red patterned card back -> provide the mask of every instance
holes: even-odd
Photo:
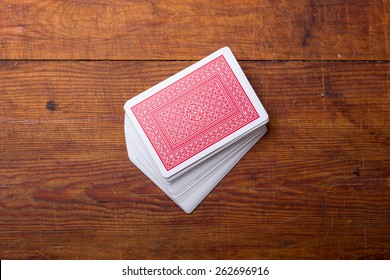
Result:
[[[213,60],[137,104],[131,107],[131,109],[167,171],[177,166],[260,117],[223,55]]]

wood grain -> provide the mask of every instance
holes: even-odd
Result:
[[[123,105],[126,100],[189,65],[191,61],[77,61],[1,61],[0,69],[0,259],[390,259],[390,129],[389,64],[381,62],[239,62],[270,116],[269,131],[237,165],[195,211],[191,216],[184,213],[128,161],[123,133]],[[37,57],[45,57],[49,53],[33,51]],[[51,7],[46,0],[37,6]],[[74,4],[58,1],[60,7]],[[99,52],[91,52],[91,58]]]
[[[197,60],[226,45],[232,48],[238,59],[243,60],[389,60],[389,1],[377,0],[366,1],[362,0],[298,0],[294,1],[274,0],[240,1],[236,0],[216,1],[203,0],[199,1],[139,1],[116,0],[112,1],[88,0],[59,1],[45,0],[26,0],[22,1],[4,0],[0,6],[0,59],[15,60],[60,60]]]

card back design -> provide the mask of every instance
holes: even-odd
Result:
[[[221,55],[175,82],[135,105],[130,108],[167,171],[177,166],[258,118],[258,114],[244,90],[225,58]]]

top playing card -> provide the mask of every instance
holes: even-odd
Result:
[[[187,68],[185,73],[180,72],[173,81],[155,88],[152,93],[131,102],[125,106],[127,112],[134,116],[141,130],[167,173],[163,172],[167,177],[173,169],[181,170],[190,164],[222,146],[239,135],[237,132],[241,130],[241,134],[254,127],[253,125],[242,131],[242,129],[257,120],[258,126],[261,114],[264,123],[266,114],[257,98],[242,72],[237,63],[228,63],[234,57],[228,48],[224,48],[210,56],[191,69]],[[244,90],[243,82],[247,88]]]

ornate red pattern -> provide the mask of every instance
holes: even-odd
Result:
[[[213,60],[132,107],[131,109],[166,169],[170,170],[195,155],[251,122],[259,117],[247,95],[223,55]]]

